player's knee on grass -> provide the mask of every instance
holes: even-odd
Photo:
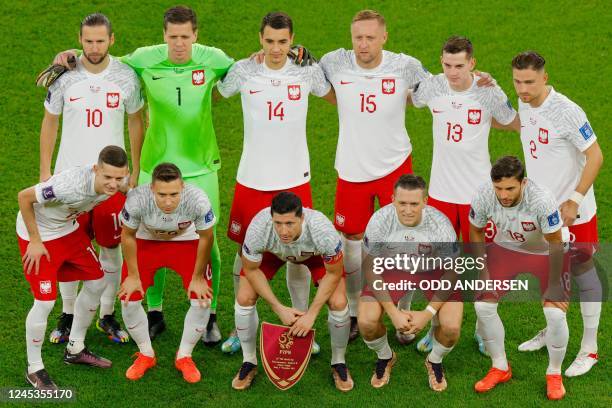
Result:
[[[358,315],[358,324],[360,333],[365,340],[372,340],[380,337],[381,328],[382,308],[373,298],[368,298],[369,300],[364,301],[364,298],[360,299]],[[384,332],[384,325],[382,328]]]
[[[451,322],[440,325],[436,331],[436,338],[439,343],[446,347],[449,347],[455,345],[459,339],[461,330],[461,322]]]
[[[237,296],[236,297],[236,301],[239,305],[244,307],[247,306],[255,306],[258,296],[257,294],[250,284],[246,278],[241,277]]]
[[[327,303],[330,310],[341,311],[345,309],[348,303],[345,293],[337,288],[330,297]]]

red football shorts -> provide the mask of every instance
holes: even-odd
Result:
[[[95,239],[99,246],[109,248],[113,248],[120,244],[121,238],[121,233],[120,214],[126,200],[126,196],[123,193],[119,192],[97,206],[92,210],[79,216],[77,220],[81,228],[89,235],[91,239]]]
[[[437,209],[445,215],[450,220],[457,235],[457,240],[461,235],[461,241],[466,244],[470,242],[470,229],[469,212],[471,207],[470,204],[459,204],[442,201],[429,196],[428,199],[427,204]],[[492,221],[489,220],[485,228],[485,242],[492,242],[496,234],[496,229]]]
[[[589,261],[596,250],[597,250],[599,241],[598,239],[597,220],[597,216],[595,215],[586,223],[578,225],[574,225],[569,227],[571,247],[570,251],[571,257],[572,264],[580,264]]]

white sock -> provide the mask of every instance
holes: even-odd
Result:
[[[547,323],[547,327],[545,340],[549,356],[549,363],[546,374],[560,374],[563,361],[565,355],[569,337],[569,331],[565,312],[559,308],[553,307],[545,307],[543,308]]]
[[[343,237],[344,253],[344,265],[346,276],[347,297],[349,305],[349,312],[351,317],[356,317],[357,315],[359,298],[363,287],[361,265],[361,249],[362,241],[349,240]]]
[[[292,303],[292,306],[298,310],[305,312],[307,311],[309,305],[310,283],[310,270],[304,265],[287,262],[286,267],[286,277],[287,285]]]
[[[242,268],[242,264],[240,254],[236,253],[233,266],[233,281],[234,295],[234,299],[236,299],[238,292],[239,285],[240,279],[240,273]]]
[[[410,290],[401,298],[400,299],[398,303],[398,309],[402,310],[403,311],[410,311],[411,309],[411,303],[414,295],[414,291]]]
[[[503,324],[497,312],[498,303],[474,302],[475,309],[478,319],[478,327],[487,351],[491,357],[492,361],[492,366],[504,371],[508,370],[508,365],[505,350],[504,339],[505,341],[505,332]]]
[[[601,311],[602,291],[601,283],[594,267],[583,274],[575,277],[576,282],[580,290],[580,306],[583,323],[583,333],[580,351],[590,353],[597,353],[598,349],[597,340],[597,334],[600,318]]]
[[[55,300],[47,301],[43,301],[34,299],[34,303],[27,316],[25,324],[26,332],[26,346],[28,366],[28,373],[31,374],[44,368],[41,351],[44,340],[48,317],[55,303]]]
[[[443,358],[449,353],[453,350],[454,346],[447,347],[439,343],[436,338],[434,333],[432,336],[432,350],[427,358],[429,362],[434,363],[442,363]]]
[[[123,302],[121,302],[122,308],[122,316],[127,329],[132,339],[138,347],[141,354],[151,357],[155,355],[154,351],[152,347],[151,340],[149,336],[147,315],[142,305],[142,300],[136,301],[129,301],[127,305]]]
[[[61,295],[62,303],[62,309],[63,313],[70,314],[74,314],[74,308],[76,299],[78,292],[78,288],[80,281],[74,281],[70,282],[59,282],[59,290]]]
[[[343,310],[339,311],[328,310],[328,325],[331,342],[331,365],[342,363],[345,363],[345,355],[350,332],[350,319],[348,307],[347,305]]]
[[[120,285],[121,276],[122,258],[121,248],[118,246],[114,248],[100,247],[100,254],[99,258],[104,274],[104,278],[106,286],[100,301],[100,317],[102,318],[107,315],[111,315],[114,311],[114,307],[117,293]]]
[[[184,328],[177,356],[177,360],[184,357],[190,357],[195,346],[203,334],[209,319],[210,311],[210,307],[202,307],[197,299],[191,299],[191,305],[185,317],[184,324]]]
[[[104,277],[96,280],[83,281],[83,287],[76,300],[74,317],[67,348],[72,355],[78,353],[85,347],[84,342],[87,330],[90,325],[99,305],[101,295],[105,287]]]
[[[386,360],[392,358],[392,351],[389,345],[386,332],[383,336],[377,339],[370,341],[363,339],[368,348],[376,352],[378,359],[382,359]]]
[[[237,334],[240,340],[243,356],[243,362],[249,362],[253,364],[257,364],[256,349],[256,343],[257,331],[259,320],[257,312],[256,305],[250,306],[242,306],[235,302],[235,323],[237,331]]]

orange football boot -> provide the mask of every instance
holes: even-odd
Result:
[[[482,379],[475,384],[475,388],[476,392],[482,393],[487,392],[494,388],[497,384],[504,383],[510,380],[512,376],[511,368],[509,366],[507,371],[497,369],[499,368],[492,367],[483,379]]]

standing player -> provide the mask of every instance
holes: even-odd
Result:
[[[456,233],[464,243],[469,242],[469,215],[470,202],[477,188],[488,180],[491,166],[488,148],[489,131],[493,120],[504,126],[519,126],[519,118],[500,86],[480,87],[476,85],[476,78],[473,72],[476,62],[471,41],[467,38],[454,36],[448,39],[442,49],[441,62],[444,73],[427,78],[418,84],[411,97],[412,103],[418,108],[428,106],[433,115],[433,156],[428,204],[436,208],[446,215],[452,223]],[[417,347],[423,351],[431,349],[431,329],[427,336],[420,340]],[[492,225],[488,225],[487,234],[490,238],[494,230]],[[480,350],[484,351],[482,340],[476,335]]]
[[[127,114],[133,169],[130,184],[134,185],[137,179],[143,136],[142,110],[143,103],[139,81],[131,68],[108,55],[109,47],[115,42],[110,21],[105,15],[96,13],[85,17],[81,24],[79,38],[83,51],[75,69],[65,74],[50,86],[44,105],[45,111],[40,133],[40,181],[47,181],[51,176],[51,163],[57,136],[60,115],[62,115],[62,134],[54,174],[59,173],[71,167],[89,165],[96,162],[99,153],[107,145],[124,146],[124,115]],[[115,342],[126,342],[130,339],[121,328],[114,315],[114,306],[119,285],[121,263],[119,215],[125,200],[123,193],[119,193],[95,207],[91,213],[83,214],[78,221],[81,227],[94,236],[100,248],[99,258],[105,276],[106,288],[100,302],[100,318],[96,325]],[[50,335],[51,343],[64,343],[68,338],[72,322],[79,281],[59,282],[63,312],[60,317],[58,326]]]
[[[367,223],[374,211],[375,199],[381,207],[390,204],[393,191],[393,185],[400,175],[412,172],[411,156],[412,148],[405,126],[405,109],[409,92],[417,83],[431,76],[418,60],[407,55],[382,50],[388,37],[384,17],[374,10],[362,10],[355,15],[351,23],[352,50],[339,49],[323,56],[320,63],[335,91],[338,106],[339,124],[339,135],[335,165],[338,174],[334,224],[343,235],[347,281],[347,293],[351,315],[351,340],[357,337],[357,305],[362,286],[361,267],[361,242]],[[490,83],[490,79],[479,81],[478,86]]]
[[[210,202],[204,192],[192,185],[184,185],[179,168],[172,164],[164,163],[155,167],[150,184],[141,185],[130,192],[121,215],[123,225],[122,246],[125,256],[122,286],[119,295],[124,301],[122,311],[128,329],[139,348],[135,362],[126,372],[126,377],[132,381],[142,377],[148,369],[157,364],[147,327],[147,318],[141,303],[144,292],[152,283],[156,271],[164,266],[180,274],[191,301],[191,305],[185,317],[183,334],[174,364],[188,383],[200,382],[201,375],[191,357],[192,352],[208,322],[210,310],[203,300],[211,297],[209,261],[213,238],[213,226],[216,221]]]
[[[529,177],[539,184],[548,186],[555,195],[564,225],[569,227],[570,235],[573,246],[571,271],[580,290],[580,305],[584,328],[580,350],[575,360],[565,372],[568,377],[582,375],[589,371],[598,361],[597,334],[601,309],[602,289],[592,257],[598,242],[596,207],[593,185],[603,162],[603,156],[595,134],[583,110],[573,102],[547,85],[548,75],[545,70],[545,59],[536,52],[529,51],[518,54],[512,62],[514,85],[519,98],[519,111],[521,119],[520,133]],[[546,329],[518,347],[522,351],[532,351],[545,347]]]
[[[244,122],[244,138],[242,154],[238,169],[237,180],[229,222],[228,237],[239,244],[234,265],[234,293],[237,294],[241,268],[240,251],[247,229],[252,219],[261,209],[269,206],[273,197],[280,191],[291,191],[298,195],[305,207],[312,207],[309,154],[306,137],[306,123],[308,107],[308,95],[312,93],[334,103],[334,94],[321,68],[316,64],[303,67],[293,64],[288,56],[293,42],[293,22],[286,13],[276,12],[267,14],[262,21],[259,35],[264,54],[264,63],[258,63],[253,59],[244,59],[233,65],[224,80],[217,85],[219,91],[225,98],[241,93]],[[310,281],[307,268],[290,262],[287,265],[287,281],[294,308],[305,312],[308,307]],[[225,352],[235,352],[241,346],[235,330],[221,346]],[[274,157],[274,160],[261,160],[265,157]]]
[[[503,280],[514,279],[519,273],[530,272],[538,278],[543,295],[543,309],[548,327],[545,338],[549,356],[549,363],[546,373],[547,395],[550,400],[561,400],[565,394],[561,373],[561,369],[569,337],[566,315],[568,304],[565,291],[569,289],[565,283],[569,281],[568,260],[564,259],[561,232],[562,223],[555,198],[550,191],[525,178],[524,166],[517,157],[506,156],[499,159],[491,168],[491,180],[480,187],[473,198],[470,211],[471,239],[475,255],[486,259],[485,267],[481,272],[481,280]],[[475,303],[479,330],[492,361],[492,367],[483,379],[475,383],[475,390],[480,393],[489,391],[499,384],[511,380],[512,372],[506,357],[504,342],[505,330],[497,310],[499,298],[503,292],[483,292]],[[493,221],[498,231],[492,244],[484,251],[485,228],[489,220]]]
[[[388,256],[394,256],[400,252],[418,257],[425,255],[436,257],[454,256],[456,235],[450,222],[439,210],[427,205],[426,186],[425,182],[421,177],[412,175],[402,175],[395,183],[392,203],[376,211],[368,223],[363,241],[365,254],[364,267],[368,285],[362,293],[359,305],[359,328],[367,347],[376,352],[378,358],[375,371],[371,378],[371,385],[375,388],[380,388],[389,383],[392,368],[396,362],[397,356],[390,348],[383,319],[385,312],[390,318],[397,331],[415,333],[421,330],[435,317],[438,323],[432,337],[432,350],[425,360],[430,388],[435,391],[444,391],[447,386],[442,360],[453,348],[459,338],[463,311],[463,303],[455,301],[445,302],[429,293],[430,303],[423,311],[406,312],[396,306],[406,291],[395,290],[389,291],[379,285],[383,282],[398,282],[402,280],[439,280],[443,273],[429,270],[411,271],[395,271],[375,277],[372,272],[373,258],[384,257],[390,245],[396,250]]]
[[[291,335],[305,336],[312,327],[323,305],[327,303],[329,311],[328,324],[331,340],[332,374],[336,388],[344,393],[353,389],[353,382],[345,362],[345,356],[350,327],[350,323],[343,276],[343,256],[341,240],[330,221],[320,212],[302,207],[302,203],[298,196],[291,192],[281,192],[272,199],[271,207],[263,209],[254,217],[247,230],[242,250],[242,269],[235,307],[235,321],[243,352],[243,364],[231,383],[234,389],[241,390],[248,388],[257,372],[256,342],[258,319],[256,304],[258,297],[264,298],[285,325],[291,325]],[[313,281],[318,288],[315,298],[306,312],[282,305],[272,291],[268,282],[287,261],[305,265],[310,271]]]
[[[36,389],[57,389],[43,365],[41,350],[44,339],[48,316],[54,305],[57,296],[56,281],[84,281],[83,288],[75,301],[75,312],[69,344],[64,359],[66,363],[87,364],[100,367],[111,367],[111,362],[92,353],[84,345],[85,334],[97,309],[105,286],[104,275],[90,240],[77,221],[78,216],[116,194],[128,175],[128,164],[126,152],[118,146],[108,146],[100,152],[98,162],[93,166],[70,168],[36,185],[21,191],[18,196],[20,212],[17,217],[16,227],[25,275],[34,296],[34,303],[26,319],[26,346],[28,363],[26,378]]]

